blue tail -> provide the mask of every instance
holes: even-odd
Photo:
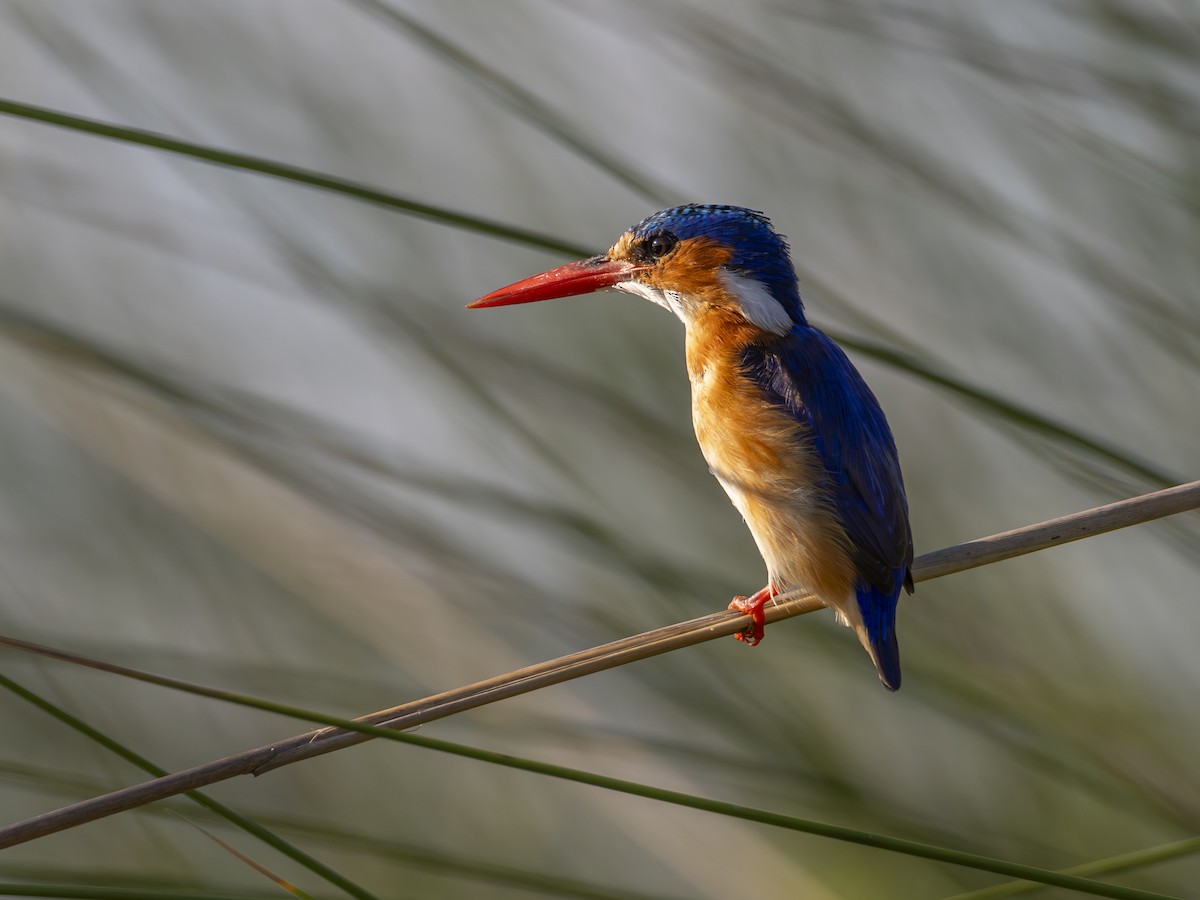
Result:
[[[899,690],[902,679],[898,643],[896,635],[896,608],[900,585],[894,594],[888,596],[869,584],[860,584],[856,593],[866,632],[860,639],[876,666],[880,680],[891,691]]]
[[[890,691],[897,691],[901,685],[901,672],[898,644],[894,625],[887,632],[886,636],[872,641],[871,654],[876,666],[880,680]]]

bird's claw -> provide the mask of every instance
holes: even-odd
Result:
[[[756,646],[765,637],[765,613],[763,608],[766,602],[777,595],[778,591],[772,586],[768,585],[751,596],[735,596],[727,608],[742,613],[751,617],[753,623],[743,631],[735,634],[736,639],[746,643],[750,646]]]

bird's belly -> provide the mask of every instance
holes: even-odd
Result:
[[[804,587],[814,592],[825,604],[841,611],[854,596],[855,573],[845,534],[828,493],[823,465],[809,434],[793,416],[770,400],[734,367],[711,363],[693,372],[693,420],[697,439],[707,464],[745,520],[768,569],[769,581],[781,591]]]

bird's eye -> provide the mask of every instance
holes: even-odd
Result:
[[[674,249],[678,242],[678,238],[671,232],[663,231],[650,236],[643,241],[642,249],[645,256],[652,260],[660,259]]]

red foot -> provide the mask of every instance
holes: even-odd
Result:
[[[728,608],[751,616],[752,620],[752,625],[742,632],[736,633],[735,637],[751,646],[757,645],[765,635],[765,614],[763,610],[764,604],[780,593],[773,585],[769,584],[749,597],[737,596],[730,602]]]

